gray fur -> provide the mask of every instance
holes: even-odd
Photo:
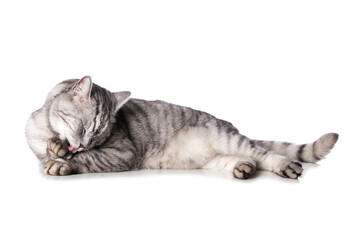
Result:
[[[28,121],[26,129],[26,136],[30,147],[38,158],[44,162],[44,170],[47,174],[56,175],[65,175],[79,173],[104,172],[115,172],[147,168],[196,168],[215,169],[232,171],[236,178],[248,178],[254,173],[256,168],[274,172],[284,177],[297,178],[302,172],[300,161],[314,162],[322,158],[332,149],[338,138],[338,134],[328,134],[311,144],[298,145],[286,143],[252,140],[241,134],[231,123],[218,119],[207,113],[160,101],[148,101],[136,99],[129,99],[130,93],[124,92],[112,93],[101,87],[92,83],[89,76],[83,78],[64,81],[56,86],[50,91],[43,107],[32,114]]]

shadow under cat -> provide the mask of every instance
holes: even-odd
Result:
[[[242,183],[249,183],[257,181],[259,179],[270,179],[279,182],[300,183],[302,177],[296,180],[285,178],[280,178],[272,173],[267,171],[261,170],[257,170],[252,177],[245,181],[241,181],[238,179],[233,177],[231,173],[224,171],[214,171],[201,169],[189,170],[176,170],[172,169],[164,170],[159,170],[145,169],[134,171],[115,172],[101,173],[77,174],[70,175],[64,176],[55,176],[49,175],[44,173],[40,166],[39,171],[42,177],[46,178],[47,180],[62,181],[70,181],[86,179],[93,179],[126,178],[137,178],[140,176],[148,178],[159,177],[175,177],[179,178],[189,176],[215,178]],[[316,163],[303,163],[303,170],[302,176],[306,175],[310,171],[320,166]]]

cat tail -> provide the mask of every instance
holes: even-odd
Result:
[[[271,141],[253,140],[255,144],[269,151],[272,151],[279,154],[287,156],[293,160],[297,160],[303,162],[308,162],[313,163],[318,161],[324,158],[330,151],[333,148],[339,137],[338,133],[328,133],[319,138],[315,142],[307,144],[296,144],[284,142]]]

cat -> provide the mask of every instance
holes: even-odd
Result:
[[[314,163],[325,157],[334,146],[338,139],[338,133],[327,133],[314,142],[309,144],[295,144],[283,142],[253,140],[243,135],[229,122],[218,119],[207,113],[160,101],[148,101],[130,98],[131,93],[126,91],[113,93],[93,83],[89,75],[79,79],[66,80],[58,84],[50,91],[42,108],[32,113],[26,124],[26,138],[31,149],[38,159],[42,161],[45,173],[51,175],[62,175],[104,172],[116,172],[141,169],[200,169],[221,170],[231,172],[235,178],[246,179],[252,176],[257,169],[270,171],[285,178],[297,179],[301,175],[303,170],[301,162],[307,162]]]

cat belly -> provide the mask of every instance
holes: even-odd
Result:
[[[206,128],[189,127],[180,131],[173,137],[167,141],[163,148],[145,157],[141,165],[141,168],[146,169],[195,169],[203,167],[208,161],[217,155],[216,147],[214,149],[214,144],[216,141],[214,137],[214,132]]]

